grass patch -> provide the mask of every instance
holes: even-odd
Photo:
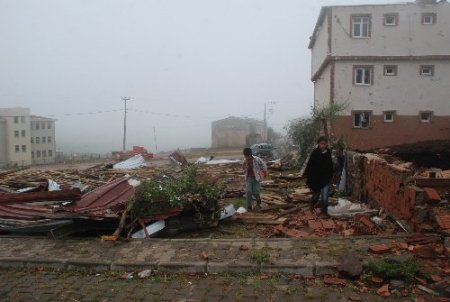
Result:
[[[260,264],[265,263],[269,263],[271,258],[270,254],[267,247],[265,247],[259,250],[253,250],[250,254],[250,259],[252,262]]]
[[[414,259],[410,259],[405,261],[401,263],[385,258],[375,259],[369,261],[366,267],[369,272],[373,275],[381,277],[388,280],[393,279],[399,279],[409,281],[413,280],[415,277],[420,275],[420,272],[418,264]]]

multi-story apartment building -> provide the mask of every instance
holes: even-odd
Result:
[[[30,115],[30,109],[26,108],[0,108],[0,167],[11,166],[27,166],[33,164],[53,163],[56,155],[55,138],[55,120],[47,118]]]
[[[314,84],[314,104],[316,108],[324,107],[330,104],[344,104],[345,108],[335,122],[330,123],[330,133],[345,140],[351,148],[362,150],[438,140],[450,140],[450,2],[423,0],[410,3],[380,5],[330,6],[322,8],[309,45],[312,52],[312,80]]]
[[[55,120],[50,118],[32,115],[30,118],[30,130],[31,136],[30,140],[31,144],[31,157],[34,164],[41,164],[54,163],[56,155],[55,132]]]
[[[0,108],[0,166],[14,165],[25,166],[32,164],[30,145],[30,110],[26,108]]]

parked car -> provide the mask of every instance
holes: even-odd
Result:
[[[260,143],[258,144],[254,144],[250,147],[253,155],[269,160],[273,159],[273,150],[277,149],[271,144],[269,143]]]

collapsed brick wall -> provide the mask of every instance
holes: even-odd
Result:
[[[416,216],[420,214],[419,205],[423,199],[423,189],[410,185],[413,174],[410,170],[389,163],[382,158],[374,154],[364,154],[353,152],[347,152],[347,188],[352,194],[353,199],[369,203],[382,208],[399,219],[405,220],[414,224],[418,221]]]

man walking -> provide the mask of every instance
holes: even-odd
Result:
[[[266,165],[262,159],[258,157],[252,155],[252,150],[249,148],[244,148],[243,152],[245,159],[243,166],[246,182],[246,188],[247,208],[248,212],[252,210],[253,196],[256,198],[257,204],[254,210],[259,210],[261,202],[260,191],[260,183],[263,177],[267,176],[267,169]]]
[[[328,140],[324,137],[320,137],[317,142],[318,146],[311,154],[304,174],[307,180],[307,185],[312,192],[312,196],[310,206],[312,210],[319,199],[321,196],[321,211],[323,216],[328,216],[328,200],[329,188],[333,175],[333,167],[331,151],[328,147]]]

